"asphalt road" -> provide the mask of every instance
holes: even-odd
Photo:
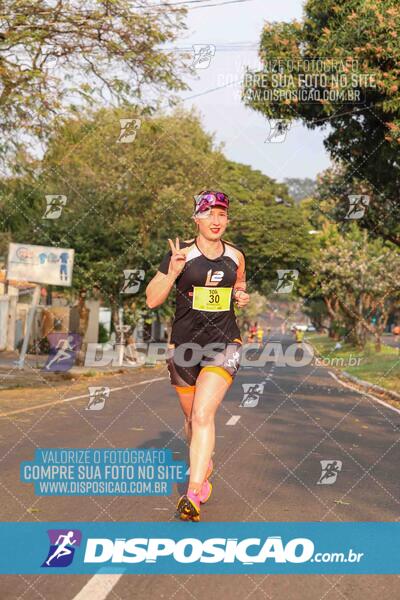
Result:
[[[328,368],[311,364],[300,368],[293,366],[275,366],[270,362],[263,367],[243,367],[217,413],[215,467],[213,476],[214,494],[201,513],[202,521],[399,521],[400,414],[357,392],[343,386],[331,376]],[[104,377],[86,385],[70,382],[62,387],[50,387],[45,393],[40,389],[18,396],[0,392],[0,435],[1,489],[0,508],[2,521],[173,521],[177,496],[185,490],[183,485],[170,497],[36,497],[32,485],[19,482],[19,467],[22,460],[32,460],[35,447],[167,447],[173,450],[177,459],[187,459],[182,416],[164,364],[155,368]],[[208,575],[116,576],[103,582],[88,576],[0,576],[0,599],[83,600],[129,600],[139,598],[191,600],[275,600],[392,599],[400,596],[399,576],[353,575]],[[102,411],[86,411],[87,398],[67,399],[87,393],[87,385],[110,385],[110,397]],[[342,469],[333,485],[317,485],[321,473],[320,460],[342,460]],[[242,407],[243,384],[265,383],[256,407]],[[282,340],[285,349],[292,340],[287,337]]]

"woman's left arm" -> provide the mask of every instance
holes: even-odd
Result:
[[[239,264],[237,272],[237,276],[236,281],[234,285],[234,299],[238,306],[238,307],[242,307],[246,305],[249,301],[250,297],[246,290],[246,281],[245,260],[244,255],[240,252],[239,260]]]

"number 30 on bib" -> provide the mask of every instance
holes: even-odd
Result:
[[[196,310],[213,312],[220,311],[229,311],[230,307],[232,292],[232,287],[220,287],[216,288],[193,286],[193,299],[192,308]]]

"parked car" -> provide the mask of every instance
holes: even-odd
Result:
[[[292,331],[298,330],[303,331],[307,331],[307,325],[303,324],[294,324],[291,328]]]

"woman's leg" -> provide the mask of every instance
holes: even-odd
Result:
[[[195,392],[195,386],[175,386],[176,391],[179,398],[180,404],[185,417],[184,423],[184,427],[187,441],[189,446],[191,441],[192,431],[191,421],[193,404]]]
[[[220,403],[224,397],[232,382],[231,376],[222,368],[205,367],[200,373],[197,379],[193,405],[191,416],[192,434],[190,446],[190,477],[189,488],[196,493],[199,492],[206,475],[209,462],[213,452],[215,444],[215,427],[214,420],[215,414]]]

